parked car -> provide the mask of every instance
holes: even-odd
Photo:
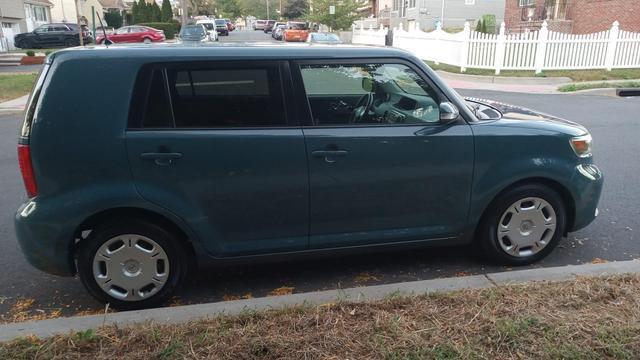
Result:
[[[179,34],[179,39],[183,42],[195,42],[197,43],[209,41],[209,35],[205,27],[201,24],[195,24],[191,25],[187,25],[182,27]]]
[[[285,29],[287,24],[278,22],[274,26],[274,28],[272,32],[272,38],[276,39],[277,40],[282,40],[284,28]]]
[[[121,47],[58,50],[49,56],[30,96],[18,143],[19,163],[28,197],[15,214],[15,228],[22,251],[32,266],[53,274],[70,276],[77,274],[90,294],[118,309],[149,307],[163,303],[193,272],[207,266],[285,258],[308,258],[313,255],[476,243],[493,261],[513,265],[529,264],[547,256],[565,234],[584,228],[595,218],[604,177],[593,161],[590,132],[580,124],[516,106],[478,99],[463,99],[420,59],[399,49],[368,47],[316,47],[208,45],[198,46],[153,47],[140,52]],[[69,79],[83,79],[87,73],[98,79],[109,79],[103,90],[109,94],[109,111],[88,91],[69,96]],[[202,26],[185,26],[182,34],[196,28],[205,36]]]
[[[274,20],[267,20],[264,27],[264,33],[267,33],[272,32],[273,29],[276,23],[276,21]]]
[[[218,35],[227,36],[229,35],[229,31],[230,31],[226,22],[224,19],[215,19],[216,29],[218,33]]]
[[[199,24],[204,26],[209,36],[209,40],[212,41],[219,41],[218,32],[216,29],[215,19],[201,19],[196,22],[196,24]]]
[[[133,26],[125,26],[118,29],[112,34],[107,34],[107,38],[114,43],[144,43],[161,42],[166,40],[165,35],[163,30],[161,30],[146,26],[135,25]],[[101,45],[104,41],[104,33],[97,32],[96,43]]]
[[[307,38],[307,42],[311,43],[324,44],[338,44],[342,43],[338,35],[331,33],[327,33],[311,32]]]
[[[301,42],[305,42],[309,34],[309,30],[306,23],[302,22],[295,22],[289,21],[291,22],[287,22],[286,27],[283,33],[283,40],[286,42],[297,41]]]
[[[64,46],[68,47],[73,46],[78,46],[80,43],[79,36],[79,32],[82,31],[83,41],[86,44],[92,41],[89,31],[86,27],[79,27],[78,24],[68,23],[52,23],[39,26],[31,32],[23,33],[15,35],[14,40],[14,46],[25,49],[30,48],[36,48]]]
[[[105,31],[107,35],[109,35],[114,34],[116,30],[115,28],[110,26],[106,26],[102,27],[103,26],[99,26],[97,27],[96,28],[96,35],[102,34],[104,35]]]
[[[256,30],[264,30],[266,24],[266,20],[255,20],[255,21],[253,24],[253,29]]]
[[[235,30],[235,28],[236,28],[234,23],[232,23],[230,19],[224,19],[227,25],[227,27],[230,32]]]

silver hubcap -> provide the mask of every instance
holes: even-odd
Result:
[[[148,238],[140,235],[128,234],[111,238],[99,248],[93,260],[93,275],[98,285],[109,295],[115,298],[126,301],[139,301],[150,297],[162,289],[168,279],[169,273],[169,261],[167,255],[160,245]]]
[[[533,255],[545,248],[554,236],[556,228],[556,215],[554,209],[548,202],[543,199],[535,197],[529,197],[517,201],[510,206],[503,214],[498,225],[497,234],[498,241],[502,249],[507,253],[513,256],[520,257],[525,257]]]

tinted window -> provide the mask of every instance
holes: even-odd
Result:
[[[288,27],[290,28],[288,29],[299,30],[307,30],[307,27],[305,23],[289,23]]]
[[[220,69],[174,69],[168,70],[169,87],[171,92],[174,115],[177,127],[192,128],[276,126],[286,125],[280,80],[278,69],[274,68]]]
[[[313,118],[316,125],[339,124],[345,125],[354,124],[371,124],[382,125],[434,123],[439,121],[439,102],[437,94],[414,70],[402,64],[373,64],[319,65],[302,65],[301,71]]]
[[[173,127],[173,122],[169,100],[165,85],[163,70],[159,69],[153,70],[147,94],[147,98],[142,126],[146,128],[160,128]]]

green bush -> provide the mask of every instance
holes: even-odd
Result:
[[[53,51],[54,50],[46,50],[45,52],[45,56],[46,56],[50,55]]]
[[[163,30],[167,39],[173,39],[176,33],[180,32],[180,23],[176,21],[170,22],[157,22],[141,23],[137,25],[152,27],[159,30]]]
[[[35,52],[32,50],[28,50],[27,52],[26,50],[26,55],[31,57],[35,56]]]
[[[116,28],[116,29],[122,26],[123,22],[123,18],[119,11],[112,9],[105,13],[104,15],[104,19],[108,26],[110,26]]]

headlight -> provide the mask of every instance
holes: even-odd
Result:
[[[588,133],[585,135],[571,138],[570,141],[571,146],[576,154],[580,157],[584,158],[592,156],[592,136]]]

